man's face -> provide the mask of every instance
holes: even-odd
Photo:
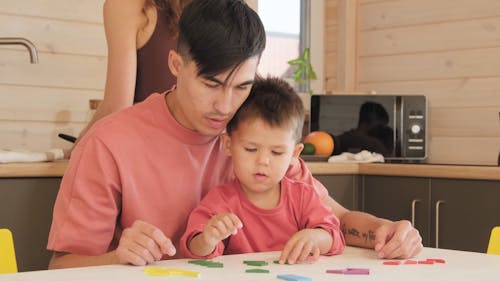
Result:
[[[187,128],[208,136],[214,136],[218,135],[225,129],[227,124],[244,101],[248,96],[255,77],[258,61],[258,56],[250,58],[243,63],[232,73],[229,71],[210,77],[203,77],[197,76],[197,67],[194,61],[184,61],[180,55],[173,51],[171,51],[169,59],[169,65],[173,74],[177,77],[177,87],[175,91],[167,96],[167,103],[176,120],[183,126]]]

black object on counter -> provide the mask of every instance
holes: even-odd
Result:
[[[59,136],[59,137],[65,140],[73,143],[76,142],[77,138],[73,136],[61,133],[57,135]]]

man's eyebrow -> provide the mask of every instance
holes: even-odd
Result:
[[[212,76],[206,76],[208,77],[204,77],[204,79],[211,81],[218,84],[222,85],[225,83]]]
[[[207,76],[209,77],[204,77],[204,79],[211,81],[220,85],[224,85],[226,83],[222,81],[213,76]],[[241,82],[243,83],[238,84],[238,86],[242,86],[251,85],[256,81],[254,79],[250,79],[248,80]]]
[[[255,81],[254,79],[250,79],[250,80],[245,81],[239,84],[239,86],[241,86],[252,85]]]

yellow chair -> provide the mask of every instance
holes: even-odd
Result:
[[[16,259],[12,234],[9,229],[0,229],[0,274],[9,273],[15,273],[18,271],[17,266]]]
[[[487,253],[488,254],[500,255],[500,226],[496,226],[498,227],[494,227],[491,232]]]

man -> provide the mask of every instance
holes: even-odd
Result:
[[[95,124],[76,146],[63,179],[54,210],[53,220],[47,248],[55,252],[49,267],[54,268],[110,264],[127,264],[142,265],[170,257],[180,257],[176,250],[190,211],[197,205],[209,187],[225,183],[233,178],[231,162],[224,154],[220,146],[220,137],[230,119],[248,95],[254,80],[259,59],[265,45],[265,32],[258,15],[241,0],[195,0],[184,10],[179,23],[179,37],[177,50],[169,53],[169,67],[177,79],[177,87],[166,93],[153,95],[140,104],[112,115]],[[300,162],[290,166],[286,176],[314,184],[317,192],[341,220],[349,244],[375,248],[381,257],[403,258],[415,255],[422,248],[420,236],[407,222],[388,222],[363,213],[347,211],[328,196],[325,188],[311,176],[304,163]],[[352,235],[353,230],[367,235]]]

